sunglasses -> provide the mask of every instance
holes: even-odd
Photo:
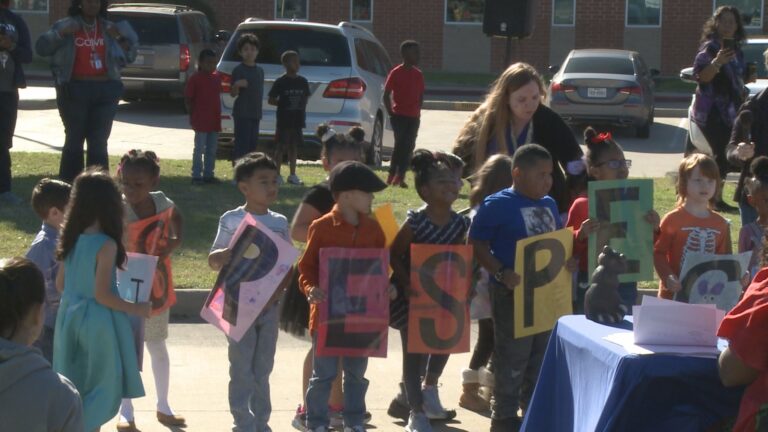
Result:
[[[618,169],[622,167],[630,168],[631,166],[631,160],[624,159],[620,160],[613,159],[611,160],[605,161],[595,165],[598,167],[603,165],[607,165],[610,169]]]

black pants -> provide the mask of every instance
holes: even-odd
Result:
[[[439,377],[441,376],[450,356],[448,355],[441,355],[417,353],[409,353],[407,349],[408,343],[408,328],[400,330],[403,349],[403,380],[405,384],[406,393],[411,409],[421,410],[423,403],[423,398],[421,390],[421,385],[422,377],[426,374]]]
[[[726,156],[726,147],[730,139],[731,133],[731,128],[725,122],[720,115],[719,110],[713,107],[709,114],[705,125],[701,130],[712,149],[714,157],[719,169],[721,178],[724,179],[730,169],[730,166]]]
[[[10,192],[11,188],[11,160],[10,151],[16,124],[19,98],[18,91],[11,92],[0,92],[0,193]]]
[[[297,153],[298,146],[303,142],[303,134],[301,128],[280,128],[277,132],[275,142],[273,157],[278,167],[278,173],[280,172],[280,168],[285,157],[287,156],[290,170],[290,174],[295,174],[296,167]]]
[[[479,370],[479,368],[487,365],[494,351],[494,339],[493,322],[491,318],[487,318],[478,320],[478,337],[469,366],[470,369],[475,370]]]
[[[404,176],[407,172],[413,150],[414,150],[420,124],[420,119],[418,118],[395,115],[389,118],[393,129],[395,142],[390,165],[389,174]]]

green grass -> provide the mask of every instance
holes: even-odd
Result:
[[[217,185],[191,186],[189,177],[191,161],[161,160],[162,174],[160,187],[176,204],[184,218],[184,243],[173,255],[174,276],[176,287],[180,289],[199,288],[208,289],[213,285],[216,274],[207,267],[207,254],[215,236],[219,217],[222,213],[243,204],[242,196],[229,181]],[[40,221],[29,206],[0,206],[0,258],[24,254],[40,227]],[[36,182],[42,177],[53,176],[58,172],[59,154],[13,152],[13,166],[14,192],[21,197],[28,197]],[[390,188],[376,195],[375,205],[391,202],[398,221],[404,221],[406,210],[420,207],[422,203],[412,187],[408,189]],[[278,202],[271,208],[287,216],[290,220],[308,187],[284,186],[280,189]],[[674,183],[668,178],[654,179],[654,201],[657,212],[662,216],[673,208],[675,201]],[[320,165],[299,165],[298,174],[308,185],[316,184],[326,177]],[[217,166],[217,174],[221,179],[231,178],[232,172],[230,164],[220,160]],[[735,249],[741,223],[737,214],[726,215],[732,222],[732,235]],[[468,206],[467,196],[468,188],[466,184],[454,209],[462,209]],[[641,287],[649,288],[658,286],[656,281],[640,282]],[[727,184],[725,197],[733,196],[733,184]],[[387,173],[382,170],[377,173],[383,178]],[[111,161],[113,168],[117,162],[115,157]]]

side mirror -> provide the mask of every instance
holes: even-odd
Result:
[[[688,67],[681,70],[679,76],[683,81],[692,83],[696,83],[696,81],[694,78],[693,73],[693,69],[692,67]]]
[[[555,74],[560,70],[560,66],[558,65],[550,65],[548,68],[549,72],[553,74]]]
[[[228,42],[232,35],[230,31],[224,30],[220,30],[215,33],[214,38],[215,42]]]

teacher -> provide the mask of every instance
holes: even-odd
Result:
[[[70,182],[83,170],[83,145],[87,140],[86,166],[98,165],[108,169],[107,143],[111,132],[112,124],[123,89],[120,73],[121,68],[135,59],[137,40],[136,35],[127,23],[114,24],[106,19],[108,0],[72,0],[67,17],[56,22],[50,30],[39,37],[35,49],[40,56],[51,56],[51,65],[57,92],[57,103],[64,127],[66,136],[60,164],[59,177],[63,180]]]
[[[491,156],[498,153],[513,155],[517,148],[525,144],[536,143],[547,149],[560,167],[554,167],[552,188],[548,194],[556,201],[561,214],[566,213],[577,193],[575,185],[578,179],[584,179],[586,172],[582,151],[570,129],[559,115],[541,103],[545,94],[544,85],[541,76],[531,65],[524,63],[515,63],[505,70],[492,86],[491,90],[485,100],[464,125],[455,143],[453,152],[464,160],[468,169],[467,174],[472,174]]]

